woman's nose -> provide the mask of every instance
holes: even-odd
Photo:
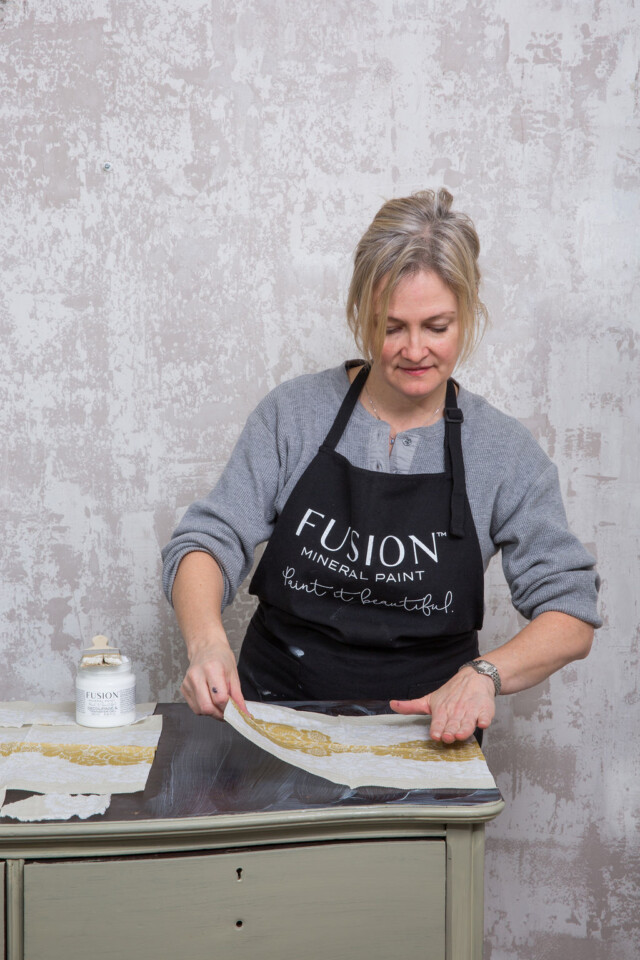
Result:
[[[409,359],[418,361],[423,358],[428,352],[427,338],[423,336],[423,331],[408,331],[405,346],[405,356]]]

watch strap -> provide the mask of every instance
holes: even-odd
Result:
[[[459,669],[468,666],[475,670],[479,674],[488,676],[493,680],[496,697],[501,691],[501,679],[498,671],[495,665],[484,659],[479,659],[466,662]]]

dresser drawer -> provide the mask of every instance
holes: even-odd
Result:
[[[113,956],[150,960],[187,956],[192,960],[223,957],[227,960],[343,960],[356,957],[386,960],[397,953],[445,960],[446,845],[443,839],[330,843],[184,856],[137,857],[86,861],[27,862],[24,868],[24,955],[27,960],[113,960]]]

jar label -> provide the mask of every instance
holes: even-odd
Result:
[[[93,716],[105,717],[125,714],[135,711],[135,686],[131,686],[121,690],[90,690],[76,689],[76,709],[78,713]]]

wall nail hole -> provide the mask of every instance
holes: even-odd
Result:
[[[240,881],[242,880],[242,868],[237,868],[236,870],[237,876],[237,880]]]
[[[237,928],[241,928],[243,926],[243,922],[242,920],[238,920],[235,925],[236,925]]]

